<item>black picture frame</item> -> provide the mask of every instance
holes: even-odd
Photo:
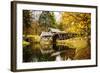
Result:
[[[11,4],[11,71],[15,72],[26,71],[30,71],[45,70],[60,69],[66,69],[73,68],[77,68],[92,67],[97,67],[98,65],[98,54],[97,56],[98,52],[98,48],[97,50],[98,46],[97,48],[98,44],[97,46],[98,42],[97,44],[98,40],[98,36],[97,38],[98,34],[98,30],[97,32],[98,24],[97,25],[98,20],[98,16],[97,18],[98,14],[97,16],[98,9],[97,6],[83,5],[68,4],[63,4],[53,3],[49,3],[37,2],[33,2],[19,1],[12,1]],[[96,55],[95,60],[95,64],[88,65],[76,66],[71,66],[57,67],[43,68],[37,68],[23,69],[17,69],[17,5],[20,4],[25,4],[29,5],[27,4],[32,5],[40,5],[49,6],[47,5],[54,6],[58,6],[63,7],[61,6],[67,7],[71,7],[82,8],[86,8],[95,9],[96,10],[95,13],[96,11],[95,15],[96,13],[95,18],[96,24],[95,22],[95,27],[96,31],[95,29],[96,34],[95,32],[96,37],[95,37],[96,39],[95,44],[96,44],[95,49],[95,57]]]

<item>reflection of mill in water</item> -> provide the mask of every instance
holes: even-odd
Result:
[[[67,33],[57,33],[59,34],[55,34],[53,37],[53,48],[55,51],[56,52],[52,54],[52,56],[56,56],[56,61],[67,60],[72,60],[75,54],[75,49],[69,48],[68,46],[62,45],[57,45],[57,42],[55,41],[60,40],[65,40],[76,36],[76,34],[69,33],[65,34]],[[63,43],[63,42],[62,41],[62,43]]]

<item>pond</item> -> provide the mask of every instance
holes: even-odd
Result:
[[[71,48],[68,47],[64,45],[59,45],[55,44],[51,43],[53,44],[49,44],[45,43],[47,44],[43,43],[42,44],[40,43],[32,43],[32,44],[23,48],[23,62],[40,62],[53,61],[57,61],[58,59],[62,61],[67,60],[69,57],[72,61],[73,59],[73,58],[75,55],[75,49]]]

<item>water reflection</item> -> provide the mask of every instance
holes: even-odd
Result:
[[[55,52],[59,52],[58,56],[59,55],[60,55],[62,59],[63,60],[67,60],[69,57],[72,61],[75,55],[75,49],[71,48],[69,48],[69,47],[65,45],[61,45],[53,44],[53,50],[54,48]]]
[[[49,44],[45,43],[41,42],[43,43],[33,43],[30,45],[26,47],[24,47],[23,53],[24,51],[23,58],[23,62],[36,62],[51,61],[58,61],[62,60],[60,61],[64,60],[68,60],[69,57],[71,60],[72,60],[75,54],[75,49],[70,48],[64,45],[58,45],[55,43],[56,44],[48,43]],[[25,50],[26,48],[27,50],[28,51]]]

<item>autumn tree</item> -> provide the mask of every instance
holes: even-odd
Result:
[[[31,27],[32,19],[32,12],[29,10],[23,10],[23,29],[24,33],[23,31],[24,34],[28,34],[28,30],[27,29]]]
[[[90,13],[86,13],[72,12],[62,12],[61,15],[62,15],[61,19],[60,28],[62,25],[62,29],[67,32],[71,32],[75,33],[80,34],[90,35],[90,31],[91,27],[90,28],[91,20],[91,14]]]

